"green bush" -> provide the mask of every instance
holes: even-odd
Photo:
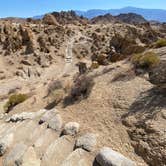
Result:
[[[166,45],[166,39],[159,39],[155,44],[155,48],[165,47]]]
[[[136,68],[139,68],[148,69],[157,65],[160,61],[159,57],[153,52],[147,52],[143,54],[137,54],[133,55],[132,60],[132,61]]]
[[[6,104],[4,105],[4,109],[6,113],[10,112],[13,107],[25,101],[28,97],[26,94],[13,94],[15,95],[11,95],[8,100]]]

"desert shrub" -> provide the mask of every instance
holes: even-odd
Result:
[[[166,39],[159,39],[155,44],[155,48],[165,47],[166,45]]]
[[[48,106],[47,104],[46,109],[51,109],[61,102],[64,98],[65,91],[63,87],[62,82],[59,80],[55,80],[51,81],[48,85],[47,90],[47,95],[43,98],[47,98],[47,100]]]
[[[59,102],[63,99],[64,94],[64,90],[62,89],[56,89],[58,90],[54,90],[51,95],[51,97],[53,97],[57,104]]]
[[[4,105],[4,109],[6,113],[10,112],[13,107],[25,101],[28,97],[26,94],[13,94],[15,95],[11,95],[8,100],[6,104]]]
[[[93,78],[88,76],[84,74],[85,75],[78,76],[74,81],[73,86],[72,86],[70,91],[68,95],[64,100],[64,106],[66,106],[72,104],[77,101],[79,101],[88,97],[91,92],[92,88],[94,85],[94,83]]]
[[[107,65],[108,63],[107,59],[107,55],[105,54],[100,54],[99,56],[98,54],[97,61],[99,65]]]
[[[47,96],[48,96],[53,93],[54,93],[54,91],[58,89],[62,89],[63,86],[62,85],[61,81],[57,80],[55,80],[51,81],[48,85],[47,90]]]
[[[109,57],[105,54],[101,54],[95,55],[95,54],[91,56],[91,60],[94,61],[95,61],[100,65],[107,65],[108,63],[107,57]]]
[[[159,57],[153,52],[147,52],[143,54],[137,54],[133,55],[132,60],[133,63],[136,68],[148,69],[157,65],[160,61]]]
[[[110,62],[116,62],[124,59],[125,58],[127,57],[119,53],[111,53],[111,54],[108,59],[109,59]]]
[[[99,66],[98,62],[96,61],[92,61],[92,63],[90,69],[97,69]]]

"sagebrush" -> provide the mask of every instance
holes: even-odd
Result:
[[[132,58],[132,61],[134,65],[136,68],[149,69],[157,65],[158,63],[159,65],[160,59],[154,52],[145,52],[147,53],[139,54],[134,54]]]
[[[6,113],[10,112],[13,107],[23,102],[27,99],[28,99],[28,96],[25,94],[13,94],[15,95],[11,95],[8,100],[6,104],[4,105],[4,109]]]

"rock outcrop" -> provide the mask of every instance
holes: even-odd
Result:
[[[115,17],[110,14],[107,14],[103,16],[99,16],[92,19],[89,21],[93,24],[105,24],[118,22],[118,21]]]
[[[163,87],[166,87],[166,66],[165,68],[166,64],[166,61],[164,60],[160,62],[156,67],[152,68],[149,72],[149,80],[152,84]]]
[[[63,25],[70,24],[74,24],[76,25],[80,23],[81,24],[87,24],[88,22],[88,20],[84,18],[80,17],[73,11],[64,12],[62,11],[63,12],[58,13],[60,12],[54,12],[50,14],[45,15],[43,19],[43,22],[47,24],[56,25],[58,24]]]
[[[77,139],[75,147],[76,146],[78,148],[83,148],[85,150],[89,151],[93,151],[97,143],[97,139],[95,134],[91,133],[88,133],[82,136]]]
[[[43,23],[45,24],[52,25],[58,25],[58,23],[56,19],[53,15],[49,14],[46,14],[43,19]]]
[[[133,13],[129,13],[127,14],[121,14],[117,16],[116,15],[116,19],[117,19],[125,23],[134,24],[139,24],[146,23],[147,22],[145,18],[144,18],[140,15]]]

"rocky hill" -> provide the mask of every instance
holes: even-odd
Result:
[[[136,24],[146,23],[147,21],[140,15],[133,13],[129,13],[127,14],[121,14],[115,17],[117,18],[117,19],[125,23]]]
[[[165,152],[166,100],[165,92],[166,82],[166,72],[165,68],[166,58],[166,33],[164,30],[164,24],[153,24],[152,27],[149,23],[133,24],[133,17],[127,17],[127,21],[114,21],[114,17],[108,15],[95,18],[92,23],[72,12],[67,12],[58,13],[46,14],[42,20],[26,20],[26,22],[12,22],[9,20],[0,20],[0,132],[0,165],[5,166],[13,166],[17,165],[22,166],[51,166],[55,165],[60,166],[109,166],[113,165],[120,166],[136,166],[153,166],[166,164]]]
[[[115,17],[110,14],[106,14],[106,15],[101,16],[103,15],[95,17],[91,19],[91,23],[94,24],[100,23],[101,24],[105,24],[118,22],[118,21]]]
[[[47,22],[47,20],[48,20],[52,19],[48,17],[51,16],[53,16],[52,20],[53,19],[55,19],[57,23],[61,24],[59,25],[74,24],[80,24],[78,23],[82,24],[86,24],[88,21],[88,20],[82,17],[80,17],[73,11],[64,12],[62,11],[63,12],[58,13],[60,12],[54,12],[50,14],[45,15],[43,18],[43,20]]]
[[[103,23],[101,24],[116,23],[121,22],[131,24],[143,24],[149,22],[146,20],[140,15],[133,13],[129,13],[127,14],[121,14],[117,16],[113,16],[110,14],[103,15],[96,17],[95,17],[91,19],[91,23],[101,23],[99,24]]]

